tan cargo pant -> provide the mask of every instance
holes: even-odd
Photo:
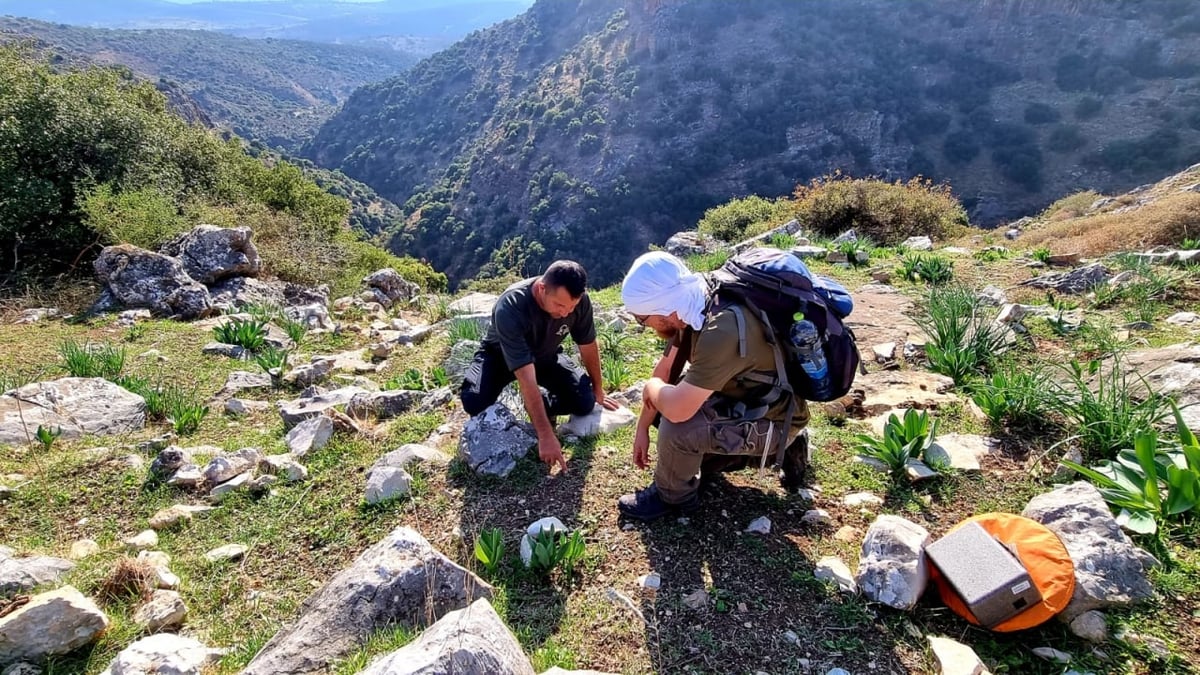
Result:
[[[677,424],[662,417],[659,425],[655,482],[660,497],[665,503],[677,504],[688,500],[699,490],[701,469],[706,455],[761,457],[766,453],[768,464],[772,461],[780,443],[778,434],[783,433],[783,423],[762,418],[754,421],[733,420],[722,416],[714,409],[711,397],[692,418]],[[786,440],[790,443],[798,435],[799,430],[794,428]]]

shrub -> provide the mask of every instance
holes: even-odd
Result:
[[[289,354],[289,350],[280,349],[270,346],[266,346],[255,353],[255,362],[267,373],[277,372],[286,368]]]
[[[163,391],[167,419],[171,422],[174,432],[181,436],[187,436],[196,432],[199,428],[200,424],[209,412],[209,408],[198,395],[196,391],[188,392],[178,386],[172,385]]]
[[[530,568],[536,572],[548,575],[554,568],[560,565],[568,576],[572,575],[576,565],[582,560],[586,550],[586,545],[581,532],[577,530],[570,534],[549,529],[543,529],[533,538]]]
[[[1101,195],[1093,190],[1086,190],[1058,199],[1043,211],[1040,217],[1047,220],[1057,220],[1082,216],[1085,212]]]
[[[700,232],[726,242],[736,242],[785,223],[793,217],[793,204],[785,199],[770,200],[757,196],[752,196],[741,199],[736,199],[722,205],[707,210],[696,226]]]
[[[931,289],[915,320],[929,338],[926,348],[931,370],[952,377],[959,386],[965,384],[969,379],[987,371],[995,358],[1004,351],[1005,341],[1004,328],[994,323],[995,311],[983,303],[976,294],[964,287],[956,285]]]
[[[1037,102],[1027,105],[1024,111],[1024,119],[1027,124],[1046,124],[1056,122],[1062,117],[1057,110],[1051,106],[1043,102]]]
[[[105,183],[83,194],[80,205],[84,221],[90,228],[101,234],[107,243],[126,243],[154,251],[161,245],[189,228],[189,223],[180,213],[174,200],[156,189],[147,188],[117,192],[112,183]]]
[[[721,250],[710,253],[702,254],[694,254],[687,256],[684,260],[685,265],[693,272],[707,272],[715,270],[722,266],[728,259],[730,255],[729,251],[725,250]]]
[[[961,231],[968,223],[966,211],[951,193],[949,186],[918,177],[905,182],[890,183],[875,179],[853,179],[836,175],[813,180],[810,184],[799,186],[795,191],[797,219],[806,230],[835,235],[852,228],[859,234],[883,245],[895,245],[911,236],[926,235],[936,239],[950,238]]]
[[[1086,144],[1086,140],[1077,127],[1073,125],[1060,124],[1055,126],[1048,136],[1046,142],[1046,147],[1051,151],[1063,154],[1077,150]]]
[[[1032,260],[1046,264],[1048,263],[1052,254],[1049,248],[1045,247],[1038,247],[1031,252],[1030,256]]]

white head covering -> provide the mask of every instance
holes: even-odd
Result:
[[[674,312],[685,322],[698,330],[702,327],[707,296],[707,284],[702,276],[691,272],[678,258],[661,251],[654,251],[642,255],[634,261],[622,284],[622,299],[628,310],[634,314],[668,316]]]

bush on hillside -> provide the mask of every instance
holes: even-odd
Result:
[[[783,199],[770,200],[757,196],[751,196],[746,198],[733,200],[727,203],[707,210],[697,226],[699,231],[726,242],[737,242],[764,232],[770,229],[784,224],[793,217],[793,205],[789,200]]]
[[[1200,193],[1178,193],[1164,197],[1134,210],[1118,214],[1106,213],[1049,223],[1045,226],[1022,235],[1022,239],[1031,249],[1043,245],[1050,245],[1057,250],[1077,251],[1086,257],[1096,257],[1123,250],[1141,250],[1158,245],[1175,246],[1186,238],[1200,236]]]
[[[813,180],[810,184],[798,186],[795,193],[797,217],[804,229],[834,235],[853,227],[861,238],[865,236],[882,245],[889,246],[897,244],[911,236],[925,235],[938,239],[945,239],[955,235],[969,223],[965,208],[953,196],[949,186],[918,177],[905,182],[891,183],[876,179],[854,179],[837,174]]]
[[[1065,124],[1061,124],[1055,126],[1048,136],[1046,143],[1047,148],[1052,151],[1058,153],[1069,153],[1082,147],[1086,144],[1086,140],[1080,132],[1077,126]]]
[[[1041,214],[1041,218],[1048,220],[1060,220],[1079,217],[1102,195],[1092,190],[1086,190],[1061,198],[1053,203]]]
[[[271,156],[251,157],[240,139],[222,140],[208,129],[190,125],[169,110],[165,97],[150,84],[137,81],[121,69],[93,68],[58,73],[31,51],[10,46],[0,47],[0,164],[0,246],[8,258],[2,265],[15,273],[0,283],[17,280],[15,274],[40,275],[58,272],[72,265],[86,271],[87,257],[107,244],[126,243],[153,249],[179,233],[203,222],[225,227],[249,226],[270,272],[287,281],[314,285],[329,282],[337,292],[356,287],[367,273],[388,265],[428,289],[444,288],[447,280],[424,263],[396,257],[357,239],[347,226],[349,202],[322,189],[294,165]]]

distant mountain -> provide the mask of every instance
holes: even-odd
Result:
[[[427,258],[457,281],[492,272],[520,248],[530,269],[560,255],[580,259],[602,284],[616,280],[636,253],[695,223],[707,208],[745,194],[785,195],[798,184],[834,170],[898,180],[918,175],[950,181],[977,223],[986,225],[1039,210],[1062,195],[1084,189],[1121,191],[1200,160],[1200,3],[1171,0],[850,0],[801,2],[795,0],[540,0],[527,13],[470,37],[418,64],[404,76],[357,91],[304,150],[319,165],[339,168],[406,208],[408,227],[393,238],[394,249]]]
[[[311,40],[325,42],[353,42],[382,38],[409,38],[405,48],[420,47],[422,56],[431,53],[470,33],[516,15],[528,7],[532,0],[385,0],[378,2],[340,2],[325,0],[278,0],[254,2],[197,2],[184,4],[155,0],[124,0],[120,2],[81,2],[77,0],[0,0],[0,13],[66,24],[108,28],[213,30],[244,37]]]
[[[115,30],[73,27],[24,19],[0,18],[0,40],[33,38],[71,62],[124,65],[149,80],[166,80],[189,97],[216,124],[227,126],[241,136],[286,149],[296,149],[358,86],[397,75],[417,61],[417,56],[385,48],[276,40],[255,40],[202,31],[166,30]],[[145,2],[152,5],[169,3]]]

